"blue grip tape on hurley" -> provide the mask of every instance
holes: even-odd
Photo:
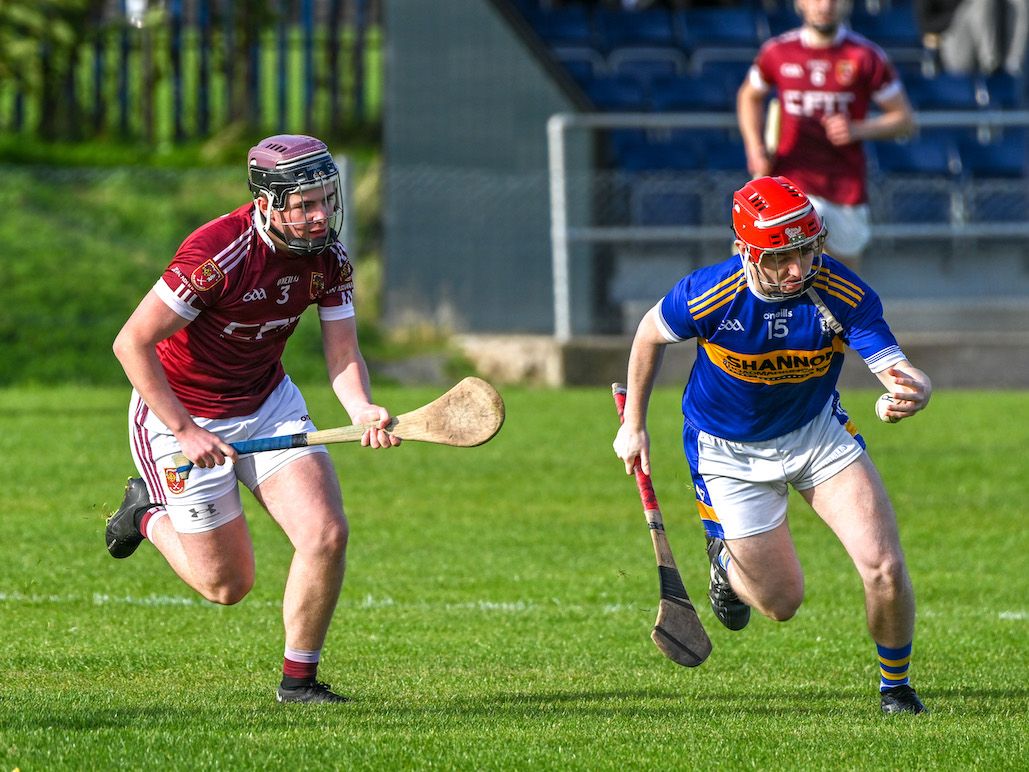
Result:
[[[307,433],[298,434],[254,439],[231,443],[232,447],[240,454],[286,449],[297,447],[303,447],[307,445]]]

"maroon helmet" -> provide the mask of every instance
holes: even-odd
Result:
[[[264,197],[269,203],[270,208],[284,213],[283,228],[271,223],[271,216],[262,217],[259,207],[255,214],[255,222],[260,230],[271,233],[285,244],[292,253],[303,255],[318,255],[337,242],[342,227],[343,213],[339,171],[326,145],[318,139],[303,135],[276,135],[264,139],[248,152],[248,182],[255,199]],[[308,237],[299,234],[324,220],[326,227],[323,235]],[[291,201],[292,193],[300,195]]]

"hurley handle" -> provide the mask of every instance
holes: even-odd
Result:
[[[645,511],[660,510],[656,495],[650,476],[643,472],[638,462],[634,468],[634,472],[643,505]],[[612,385],[612,392],[620,423],[624,423],[624,409],[626,398],[626,387],[617,383]]]

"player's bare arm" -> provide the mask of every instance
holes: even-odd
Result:
[[[627,389],[623,423],[616,436],[613,445],[616,455],[625,462],[626,474],[633,474],[637,462],[645,474],[650,474],[649,435],[646,427],[647,411],[655,380],[660,367],[668,340],[661,334],[656,318],[658,311],[655,306],[644,316],[639,325],[631,348],[628,365]]]
[[[860,141],[894,139],[906,137],[913,133],[916,127],[913,111],[905,93],[901,91],[877,103],[882,112],[876,116],[859,121],[851,121],[846,115],[839,113],[825,116],[822,121],[828,138],[833,144],[838,146]]]
[[[203,468],[224,464],[227,458],[234,460],[238,457],[234,449],[215,435],[198,426],[173,392],[156,354],[156,344],[188,325],[190,321],[173,312],[152,289],[143,299],[120,331],[113,344],[113,350],[133,386],[148,406],[174,434],[185,456],[197,466]]]
[[[887,414],[896,420],[909,418],[927,406],[932,394],[932,385],[928,376],[922,371],[915,367],[906,359],[893,366],[876,374],[879,379],[893,399],[893,403],[888,407]]]
[[[737,95],[737,113],[738,125],[743,139],[746,155],[748,172],[754,177],[770,175],[772,166],[770,157],[765,146],[764,135],[765,93],[751,83],[748,76],[739,88]]]
[[[323,320],[321,324],[324,350],[330,382],[334,392],[354,424],[366,423],[376,424],[378,428],[366,431],[361,441],[361,445],[376,448],[389,448],[400,444],[402,440],[384,431],[392,416],[387,409],[372,402],[369,373],[358,343],[356,321],[353,317],[347,319]]]

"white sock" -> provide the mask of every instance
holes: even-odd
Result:
[[[320,650],[311,651],[294,649],[286,646],[284,652],[284,657],[294,662],[311,663],[318,663],[320,660]]]

